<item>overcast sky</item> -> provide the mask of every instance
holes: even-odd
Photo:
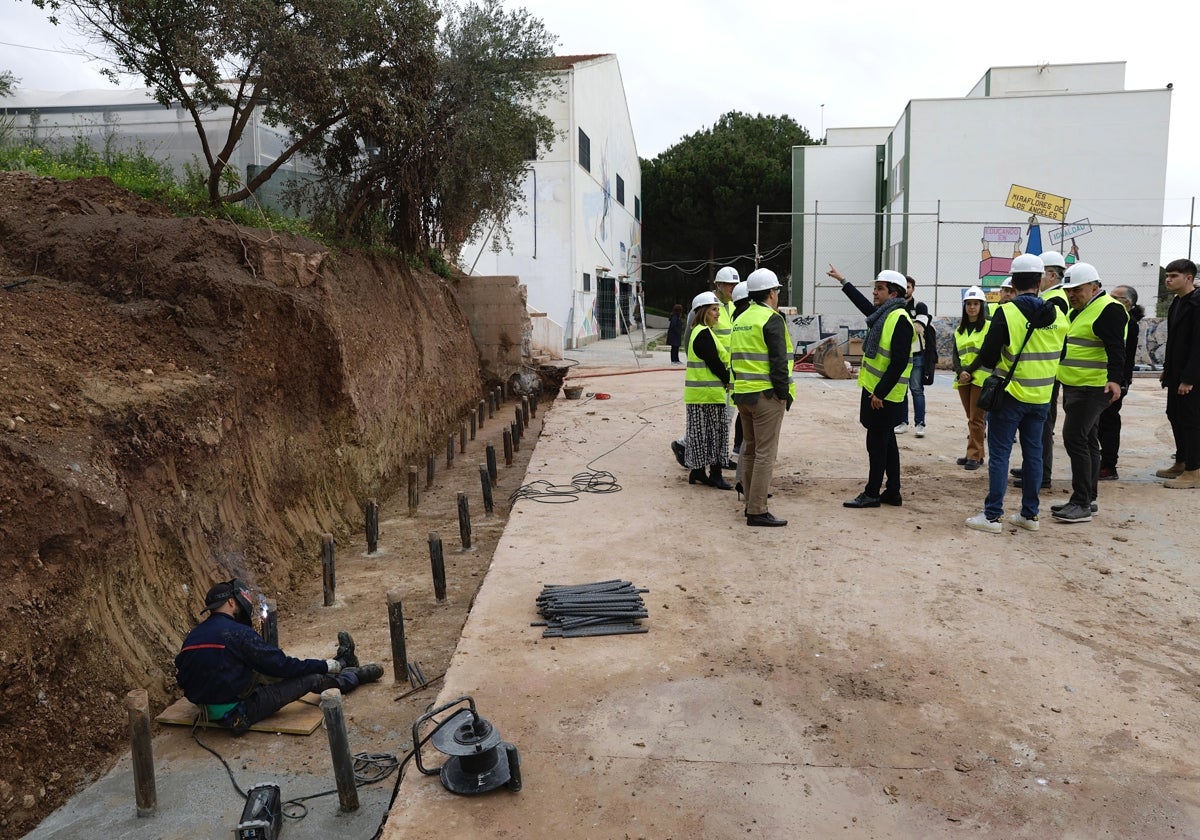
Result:
[[[815,5],[779,0],[751,4],[722,0],[605,0],[593,4],[568,0],[505,0],[507,7],[525,7],[559,38],[559,54],[615,53],[619,59],[640,156],[650,158],[731,110],[791,116],[818,138],[829,127],[893,125],[910,99],[964,96],[991,66],[1108,61],[1126,61],[1126,89],[1149,89],[1174,83],[1166,193],[1168,222],[1187,222],[1191,196],[1200,196],[1200,155],[1195,152],[1200,123],[1200,75],[1188,5],[1149,0],[1130,6],[1107,2],[1064,4],[978,4],[939,0],[902,4],[877,0],[839,0]],[[0,0],[0,41],[22,46],[0,45],[0,68],[12,71],[25,89],[62,90],[108,86],[95,65],[76,56],[40,51],[77,47],[83,42],[66,27],[53,28],[28,0]]]

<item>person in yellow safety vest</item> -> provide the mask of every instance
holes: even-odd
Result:
[[[953,387],[958,391],[968,423],[968,439],[965,457],[958,458],[956,462],[967,470],[977,470],[985,460],[984,438],[986,425],[986,412],[978,406],[978,399],[982,383],[991,372],[989,368],[980,368],[965,382],[958,381],[957,374],[974,361],[985,338],[989,320],[986,297],[981,287],[973,286],[964,293],[960,323],[954,334],[954,347],[952,355],[952,368],[956,375]]]
[[[725,266],[717,272],[714,282],[715,293],[720,305],[719,320],[713,331],[716,338],[724,344],[727,351],[731,345],[733,314],[734,305],[732,295],[734,289],[741,280],[738,272],[733,266]]]
[[[723,343],[727,354],[730,348],[733,304],[732,292],[740,280],[737,270],[731,266],[725,266],[718,271],[714,279],[715,294],[721,307],[719,323],[713,328],[714,335]],[[677,461],[681,467],[685,466],[684,457],[686,442],[686,430],[684,436],[672,441],[670,447]],[[694,323],[694,310],[689,313],[684,332],[684,346],[690,345],[690,338]],[[731,469],[735,466],[728,461],[722,466]],[[732,412],[727,403],[727,418]]]
[[[903,415],[909,379],[912,373],[911,350],[915,323],[906,308],[907,278],[899,272],[886,269],[878,273],[873,286],[873,301],[867,299],[831,264],[827,275],[840,282],[842,291],[866,317],[868,330],[863,346],[863,358],[858,377],[860,387],[860,422],[865,428],[869,467],[868,479],[863,492],[842,504],[850,508],[877,508],[882,503],[901,506],[899,449],[896,438],[896,429]]]
[[[713,284],[721,307],[718,322],[714,329],[714,335],[724,343],[727,351],[731,349],[733,319],[735,304],[732,296],[740,281],[740,275],[733,266],[725,266],[718,271]],[[734,422],[737,412],[731,401],[726,402],[727,433],[730,424]],[[736,469],[736,464],[727,460],[723,467],[727,469]]]
[[[690,470],[688,484],[700,483],[726,491],[734,488],[722,477],[722,467],[728,457],[728,425],[726,418],[727,393],[731,384],[728,352],[724,343],[715,336],[714,330],[719,320],[720,302],[712,292],[702,292],[692,301],[693,328],[689,336],[684,391],[686,427],[684,463]]]
[[[785,319],[777,312],[780,286],[776,273],[761,267],[750,274],[746,282],[751,303],[734,321],[731,358],[734,379],[733,400],[741,417],[744,437],[740,458],[742,474],[747,493],[745,513],[747,526],[779,527],[787,525],[787,520],[775,517],[768,510],[769,489],[777,453],[779,434],[784,414],[794,402],[795,391],[792,375],[794,352]]]
[[[1066,294],[1063,290],[1063,277],[1066,270],[1066,263],[1062,253],[1055,251],[1044,251],[1039,256],[1043,264],[1043,272],[1039,286],[1041,298],[1053,304],[1066,314],[1070,309]],[[1060,388],[1056,381],[1052,391],[1048,417],[1043,427],[1041,489],[1050,489],[1053,464],[1053,443],[1060,399]],[[1012,471],[1014,487],[1021,489],[1023,482],[1019,468]]]
[[[1066,271],[1063,287],[1071,303],[1070,322],[1064,353],[1056,376],[1062,387],[1064,416],[1063,443],[1071,463],[1072,493],[1067,504],[1050,508],[1055,520],[1067,523],[1090,522],[1096,507],[1101,454],[1098,435],[1100,416],[1108,406],[1120,398],[1125,364],[1125,342],[1128,325],[1128,311],[1122,304],[1102,290],[1100,277],[1095,267],[1078,261]]]
[[[1012,283],[1017,294],[1012,302],[999,305],[992,315],[984,342],[974,360],[959,373],[959,383],[969,382],[979,369],[992,368],[997,376],[1013,371],[1002,404],[987,413],[988,491],[982,512],[965,520],[968,528],[988,533],[1001,533],[1009,464],[1015,437],[1019,432],[1023,463],[1022,509],[1008,518],[1009,523],[1032,532],[1039,529],[1042,435],[1068,324],[1066,315],[1056,306],[1037,295],[1044,268],[1038,255],[1022,254],[1012,261]]]

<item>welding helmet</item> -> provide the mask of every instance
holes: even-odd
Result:
[[[239,622],[249,626],[252,624],[252,611],[251,592],[248,586],[240,579],[235,578],[228,581],[218,583],[209,589],[205,599],[205,609],[201,612],[212,612],[220,607],[231,598],[237,603],[237,613],[234,617]]]

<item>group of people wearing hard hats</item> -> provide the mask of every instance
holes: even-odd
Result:
[[[692,299],[691,327],[686,339],[687,355],[684,390],[686,433],[684,439],[671,443],[677,458],[690,472],[688,481],[724,490],[736,489],[724,479],[722,470],[734,467],[729,460],[729,411],[736,408],[735,448],[739,448],[736,488],[739,495],[746,494],[745,520],[748,526],[781,527],[788,522],[769,513],[767,503],[783,415],[791,407],[795,393],[792,377],[794,352],[787,326],[778,310],[780,284],[774,271],[760,267],[742,282],[736,269],[728,265],[716,273],[715,292],[703,292]]]
[[[1115,477],[1120,405],[1131,381],[1140,310],[1135,289],[1123,285],[1105,292],[1098,269],[1081,261],[1069,266],[1058,252],[1015,256],[995,311],[989,315],[985,292],[975,285],[963,293],[961,321],[954,333],[953,376],[968,422],[967,451],[956,463],[969,471],[988,464],[988,490],[981,511],[964,522],[972,530],[999,534],[1006,523],[1032,532],[1040,529],[1040,491],[1049,486],[1054,428],[1060,394],[1064,413],[1063,443],[1071,464],[1071,497],[1050,509],[1054,520],[1070,524],[1088,522],[1098,511],[1098,481]],[[746,490],[746,522],[753,527],[786,525],[766,509],[782,418],[795,398],[792,342],[778,309],[779,280],[769,269],[757,269],[741,284],[735,269],[726,266],[716,276],[716,292],[705,292],[693,299],[684,393],[687,416],[687,437],[672,444],[679,462],[690,469],[689,482],[732,490],[721,471],[729,466],[727,405],[735,406],[740,427],[737,491]],[[885,269],[876,276],[870,300],[831,265],[828,272],[868,321],[858,382],[861,389],[859,420],[865,428],[869,467],[864,491],[843,504],[852,509],[902,505],[899,449],[895,438],[912,373],[913,318],[905,303],[909,283],[902,273]],[[1168,338],[1161,384],[1168,389],[1167,412],[1177,447],[1173,465],[1155,473],[1172,489],[1200,489],[1200,392],[1192,389],[1200,379],[1200,293],[1196,288],[1196,264],[1183,258],[1166,266],[1167,288],[1174,297],[1168,316]],[[1010,478],[1021,491],[1021,508],[1004,519],[1004,501]],[[1022,466],[1009,472],[1010,454],[1019,439]],[[1102,457],[1101,440],[1113,434],[1111,462]]]

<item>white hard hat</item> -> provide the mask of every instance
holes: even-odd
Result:
[[[707,291],[701,293],[694,297],[691,307],[691,312],[703,306],[719,304],[717,296],[712,291]]]
[[[1043,251],[1040,256],[1045,267],[1049,267],[1053,266],[1065,269],[1066,265],[1065,259],[1061,253],[1056,251]]]
[[[741,281],[734,288],[731,295],[732,301],[735,303],[748,297],[749,293],[748,289],[748,285],[746,281]]]
[[[1093,265],[1087,263],[1077,262],[1067,269],[1063,279],[1063,288],[1068,289],[1095,282],[1100,284],[1101,278]]]
[[[1013,259],[1010,269],[1011,273],[1036,273],[1040,274],[1044,272],[1044,265],[1041,257],[1033,254],[1022,254]]]
[[[968,288],[963,298],[964,302],[969,300],[986,301],[986,295],[980,287],[977,286],[973,286]]]
[[[748,294],[757,292],[781,287],[776,274],[772,270],[764,268],[759,268],[752,272],[748,277],[746,282]]]
[[[737,284],[740,280],[739,272],[731,266],[727,266],[720,269],[717,273],[715,279],[715,283]]]
[[[902,290],[907,291],[907,278],[899,272],[892,270],[884,269],[875,277],[875,282],[881,282],[896,286]]]
[[[1011,289],[1013,288],[1011,276],[1007,276],[1000,285],[1001,288],[1006,288]]]

